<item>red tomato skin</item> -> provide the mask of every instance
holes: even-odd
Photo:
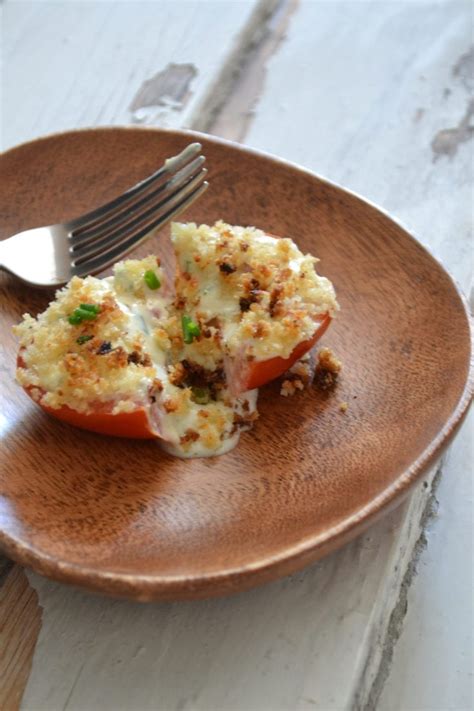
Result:
[[[58,408],[49,407],[36,400],[32,393],[41,389],[30,387],[24,387],[25,392],[48,414],[58,419],[81,429],[112,436],[140,439],[156,439],[160,434],[152,429],[145,408],[137,406],[136,411],[113,414],[110,407],[99,403],[91,406],[91,411],[86,413],[79,412],[65,405]],[[26,367],[20,352],[17,358],[17,367]]]
[[[279,377],[284,373],[299,359],[310,350],[327,329],[331,321],[331,318],[327,313],[321,323],[311,338],[298,344],[294,349],[288,358],[282,358],[278,356],[264,361],[252,361],[248,363],[244,372],[239,374],[239,378],[236,374],[237,390],[231,388],[235,392],[242,392],[260,387]]]
[[[39,403],[44,411],[56,418],[81,429],[116,437],[139,439],[156,439],[159,435],[153,432],[150,427],[147,414],[144,408],[138,408],[131,412],[113,413],[99,410],[83,413],[77,411],[64,405],[59,408],[51,408]]]

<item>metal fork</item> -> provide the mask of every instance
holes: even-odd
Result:
[[[202,166],[206,158],[200,154],[202,144],[192,143],[176,156],[166,160],[160,169],[110,202],[82,216],[67,222],[28,230],[18,233],[0,243],[0,267],[32,285],[45,287],[62,285],[74,276],[83,277],[103,270],[124,256],[147,238],[151,231],[161,227],[186,208],[204,192],[208,186],[205,176],[208,171]]]

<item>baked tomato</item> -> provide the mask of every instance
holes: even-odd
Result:
[[[313,335],[308,339],[298,344],[288,358],[275,357],[264,360],[257,360],[245,362],[235,361],[227,368],[227,375],[231,391],[235,394],[261,387],[282,375],[299,359],[311,349],[328,328],[331,318],[327,313],[321,319]]]
[[[32,391],[41,392],[41,389],[32,387],[24,387],[25,392],[47,413],[60,420],[79,428],[103,434],[119,437],[142,439],[153,439],[161,436],[152,426],[146,408],[137,405],[136,409],[130,412],[112,413],[113,406],[102,403],[92,403],[89,412],[79,412],[65,405],[58,408],[53,408],[38,402]],[[17,359],[17,367],[26,367],[20,352]]]
[[[160,436],[151,429],[148,416],[144,408],[138,408],[131,412],[114,414],[102,406],[91,406],[91,412],[82,413],[65,406],[58,408],[51,408],[40,403],[45,412],[67,423],[79,428],[103,434],[119,437],[142,439],[153,439]]]

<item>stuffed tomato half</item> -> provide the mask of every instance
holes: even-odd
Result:
[[[327,328],[338,307],[331,282],[315,273],[315,257],[302,254],[291,240],[274,237],[254,228],[233,227],[220,221],[214,225],[173,224],[172,238],[177,264],[175,283],[168,283],[158,257],[151,256],[141,260],[128,260],[118,263],[111,278],[75,278],[56,295],[56,299],[36,319],[27,314],[15,329],[20,341],[17,378],[28,394],[48,413],[77,427],[119,437],[158,438],[165,449],[180,456],[208,456],[223,453],[235,445],[242,430],[249,429],[258,416],[256,409],[257,388],[281,375],[310,349]]]

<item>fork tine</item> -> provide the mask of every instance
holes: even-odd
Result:
[[[106,250],[78,264],[73,264],[71,268],[71,274],[82,277],[102,271],[125,255],[145,240],[151,231],[157,229],[172,218],[176,214],[180,213],[199,197],[208,187],[207,181],[202,182],[203,174],[193,181],[192,190],[190,190],[191,183],[189,183],[172,198],[164,203],[159,211],[153,213],[155,217],[141,225],[136,225],[135,231],[126,233],[121,240],[115,242]]]
[[[99,256],[103,252],[126,239],[128,235],[134,232],[155,216],[159,212],[167,212],[180,197],[190,192],[202,182],[207,172],[206,168],[201,171],[183,184],[178,180],[172,179],[164,197],[160,192],[159,199],[150,205],[146,204],[146,210],[130,215],[124,224],[121,223],[112,230],[85,245],[71,252],[71,259],[76,264],[86,261],[95,255]]]
[[[123,230],[134,219],[141,209],[152,203],[159,204],[172,193],[195,177],[205,161],[205,156],[200,156],[182,168],[169,180],[157,189],[146,193],[145,197],[134,202],[125,210],[114,213],[111,217],[86,228],[77,235],[70,238],[73,257],[78,258],[84,256],[83,252],[87,253],[90,249],[94,250],[94,242],[108,236],[112,238],[115,233],[110,234],[112,228],[120,226]]]
[[[154,173],[138,183],[122,194],[105,204],[81,216],[66,223],[65,226],[69,232],[74,233],[99,220],[118,208],[126,205],[135,197],[146,190],[151,186],[160,182],[163,178],[167,178],[176,172],[199,154],[201,150],[201,144],[196,142],[189,145],[179,154],[171,158],[166,159],[163,165]]]

